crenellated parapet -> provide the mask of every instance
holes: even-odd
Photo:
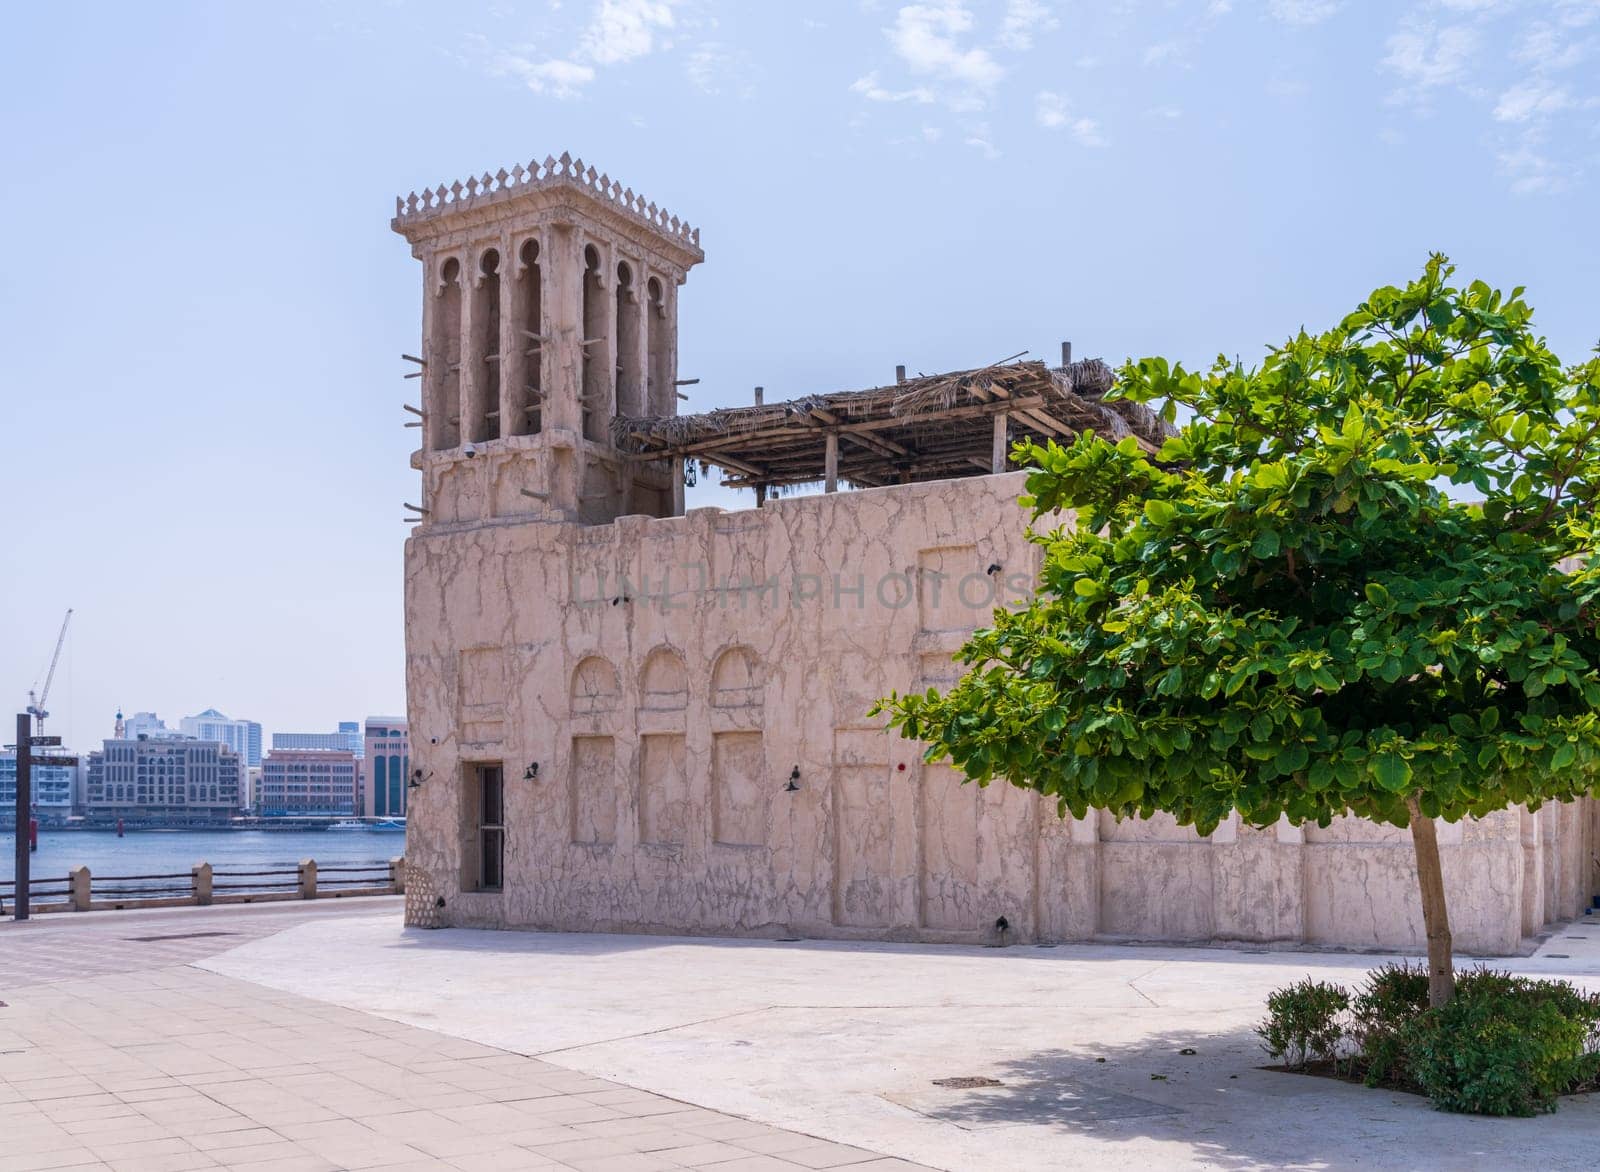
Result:
[[[397,198],[392,228],[405,235],[408,229],[450,214],[507,202],[532,191],[571,188],[605,202],[628,217],[702,256],[699,230],[600,171],[565,152],[558,158],[548,156],[542,161],[475,176]]]

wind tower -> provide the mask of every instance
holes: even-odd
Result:
[[[615,443],[630,418],[674,415],[677,402],[677,291],[692,266],[703,260],[698,231],[604,174],[566,154],[397,199],[392,228],[407,239],[424,270],[420,363],[422,444],[412,463],[424,474],[420,526],[469,525],[503,519],[554,519],[600,525],[626,513],[666,516],[682,512],[682,462],[628,458]]]

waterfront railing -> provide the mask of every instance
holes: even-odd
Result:
[[[205,861],[184,872],[157,874],[92,876],[89,867],[75,867],[64,877],[31,878],[28,883],[29,901],[33,912],[111,910],[401,894],[405,892],[405,859],[398,856],[387,861],[321,866],[313,859],[304,859],[295,867],[260,869],[217,869]],[[16,880],[0,880],[0,915],[16,896]]]

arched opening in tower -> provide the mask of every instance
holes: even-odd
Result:
[[[427,372],[430,392],[426,408],[430,447],[434,450],[449,450],[460,445],[460,412],[461,274],[461,266],[458,258],[450,257],[442,263],[432,323],[432,334]]]
[[[582,286],[583,348],[582,369],[582,422],[584,438],[597,442],[604,441],[612,406],[609,364],[606,357],[606,306],[603,287],[604,282],[599,251],[592,244],[585,247],[585,269]]]
[[[501,365],[500,344],[500,255],[497,249],[487,249],[480,258],[478,279],[474,282],[471,351],[476,357],[476,367],[470,393],[468,435],[473,443],[498,439],[501,433],[500,406]]]
[[[617,414],[626,417],[638,417],[646,414],[646,404],[641,378],[639,344],[640,322],[640,305],[629,264],[619,263],[617,273],[617,282],[615,294],[617,333],[616,362],[615,366]]]
[[[522,350],[521,385],[513,387],[512,401],[515,405],[514,418],[506,422],[511,435],[530,435],[539,433],[542,425],[542,403],[544,339],[542,320],[542,273],[539,261],[538,240],[530,239],[524,242],[519,253],[521,268],[513,287],[513,318],[518,327],[514,342]]]

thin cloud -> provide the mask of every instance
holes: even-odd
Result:
[[[1184,46],[1177,40],[1168,40],[1148,45],[1142,56],[1143,64],[1148,67],[1161,66],[1171,63],[1176,64],[1182,63],[1185,53]]]
[[[754,94],[756,71],[748,55],[744,50],[719,42],[706,42],[696,47],[689,55],[685,68],[686,75],[694,87],[707,95],[718,95],[729,91],[747,99]]]
[[[1098,124],[1094,119],[1074,114],[1066,97],[1051,91],[1040,91],[1035,98],[1035,119],[1038,125],[1048,130],[1064,130],[1081,145],[1089,147],[1105,146],[1106,142]]]
[[[959,0],[947,0],[939,4],[910,4],[899,8],[894,24],[886,31],[892,50],[914,73],[982,93],[990,92],[1004,76],[1005,70],[984,47],[964,43],[976,23],[971,13]]]
[[[1485,119],[1496,168],[1517,195],[1551,194],[1568,190],[1582,174],[1584,160],[1591,154],[1591,121],[1585,113],[1600,104],[1589,69],[1578,68],[1592,55],[1600,36],[1587,30],[1600,20],[1600,0],[1419,0],[1407,9],[1387,43],[1381,66],[1398,80],[1390,102],[1428,115],[1449,101],[1454,110]]]
[[[664,35],[674,28],[674,9],[682,0],[600,0],[570,53],[559,55],[541,55],[528,48],[494,49],[488,52],[488,69],[492,75],[515,77],[534,92],[562,99],[576,98],[597,78],[599,68],[634,62],[671,45]],[[487,50],[487,38],[473,37],[468,40]]]
[[[1495,121],[1521,123],[1537,117],[1551,114],[1570,108],[1574,103],[1566,87],[1541,79],[1531,79],[1513,86],[1502,93],[1493,112]]]
[[[1032,48],[1035,33],[1051,30],[1059,26],[1059,21],[1048,5],[1038,0],[1008,0],[998,37],[999,44],[1006,48],[1018,51],[1025,51]]]
[[[671,29],[674,23],[673,8],[676,0],[602,0],[580,43],[581,57],[600,66],[629,62],[648,55],[655,49],[657,32]]]
[[[1341,6],[1338,0],[1270,0],[1269,11],[1274,18],[1286,24],[1301,26],[1309,26],[1319,24],[1334,15]]]
[[[922,104],[930,104],[936,99],[933,91],[927,87],[914,87],[904,90],[889,90],[882,85],[877,71],[873,71],[854,82],[850,88],[852,92],[859,94],[871,101],[894,103],[907,101]]]
[[[1395,95],[1402,100],[1418,100],[1431,90],[1461,81],[1465,76],[1479,45],[1479,32],[1473,27],[1462,23],[1439,28],[1428,22],[1412,21],[1388,38],[1386,45],[1388,53],[1381,64],[1400,78],[1404,87]]]

